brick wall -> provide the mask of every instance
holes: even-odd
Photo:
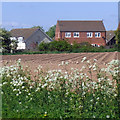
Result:
[[[55,36],[55,40],[61,39],[59,26],[57,21],[56,27]]]
[[[95,44],[105,46],[106,45],[105,40],[106,36],[106,32],[101,32],[101,37],[99,38],[95,38],[95,32],[93,32],[93,37],[91,38],[87,38],[87,32],[79,32],[79,38],[74,38],[73,36],[73,32],[71,32],[71,38],[65,38],[65,32],[60,32],[59,30],[59,26],[56,26],[56,35],[55,40],[58,40],[58,33],[59,35],[59,39],[68,39],[68,41],[71,45],[75,40],[77,43],[88,42],[91,44]]]

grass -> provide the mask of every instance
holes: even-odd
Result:
[[[86,50],[86,51],[83,49],[84,50],[80,49],[76,49],[71,51],[25,51],[13,53],[0,53],[0,55],[16,55],[29,54],[56,54],[69,53],[81,53],[86,52],[84,53],[88,52],[87,53],[91,52],[95,53],[93,52],[113,52],[118,51],[119,52],[117,49],[113,48],[109,49],[100,49]]]

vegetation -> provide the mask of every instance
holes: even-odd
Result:
[[[116,45],[116,46],[118,49],[119,52],[120,50],[120,29],[118,28],[115,32]]]
[[[53,39],[54,39],[55,35],[56,25],[55,25],[51,27],[50,27],[48,31],[46,33],[47,35]]]
[[[10,37],[11,37],[10,32],[4,29],[0,29],[0,53],[11,53],[9,52],[14,53],[15,53],[17,48],[17,43],[19,43],[15,40],[11,40]]]
[[[0,51],[3,52],[10,52],[11,48],[10,47],[11,42],[10,38],[10,34],[7,30],[3,29],[0,29],[0,48],[1,50]]]
[[[75,68],[71,68],[71,72],[67,70],[68,61],[61,61],[63,62],[57,66],[64,68],[65,66],[65,72],[60,69],[43,72],[42,66],[38,66],[35,72],[35,76],[31,75],[27,67],[24,70],[20,63],[20,60],[18,60],[16,65],[9,66],[5,66],[0,70],[2,75],[2,84],[0,84],[2,87],[2,117],[5,118],[53,118],[62,119],[66,118],[70,119],[83,118],[100,118],[102,119],[107,118],[120,119],[119,112],[119,84],[120,60],[112,60],[110,63],[106,64],[106,67],[101,69],[97,64],[96,58],[92,61],[87,60],[85,56],[81,61],[84,66],[79,70]],[[97,76],[94,77],[97,79],[93,79],[93,74]]]
[[[71,45],[66,41],[68,40],[61,40],[59,41],[52,41],[51,43],[47,43],[41,42],[43,43],[39,44],[39,50],[42,51],[47,51],[45,52],[51,51],[66,52],[66,51],[68,52],[72,52],[76,53],[77,51],[77,53],[82,52],[107,52],[111,51],[109,52],[117,51],[117,48],[106,49],[106,48],[102,46],[100,47],[94,47],[88,43],[87,42],[81,43],[79,44],[74,42],[73,45]]]

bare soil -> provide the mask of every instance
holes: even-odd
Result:
[[[3,66],[7,61],[9,64],[13,64],[17,61],[15,60],[21,59],[22,65],[24,66],[28,66],[32,71],[36,69],[39,65],[44,66],[42,67],[46,70],[57,69],[59,69],[58,64],[59,64],[63,61],[69,61],[70,64],[66,67],[70,68],[71,68],[71,67],[80,69],[83,64],[82,62],[81,64],[81,61],[83,57],[87,57],[87,61],[88,60],[92,61],[93,59],[97,59],[97,64],[101,67],[105,67],[103,66],[112,60],[115,59],[119,59],[120,53],[118,52],[104,52],[102,53],[73,53],[57,54],[42,54],[26,55],[4,55],[2,56],[2,60],[0,61],[2,64]]]

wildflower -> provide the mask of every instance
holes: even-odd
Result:
[[[44,116],[47,116],[47,112],[45,112]]]
[[[30,89],[32,89],[32,86],[30,86]]]
[[[99,97],[96,99],[99,100]]]
[[[97,59],[94,59],[94,61],[97,61]]]
[[[68,65],[70,63],[67,61],[66,60],[65,65]]]
[[[84,57],[81,62],[84,62],[86,59],[86,57]]]
[[[110,118],[109,114],[108,116],[107,114],[106,118]]]
[[[13,91],[16,91],[16,89],[13,89]]]
[[[18,103],[21,104],[21,102]]]
[[[7,82],[4,82],[3,85],[7,84]]]
[[[25,107],[28,108],[28,106]]]
[[[87,59],[87,63],[90,63],[89,59],[88,61]]]
[[[63,62],[62,60],[61,65],[64,65],[64,61]]]
[[[58,64],[58,66],[61,66],[61,64]]]

